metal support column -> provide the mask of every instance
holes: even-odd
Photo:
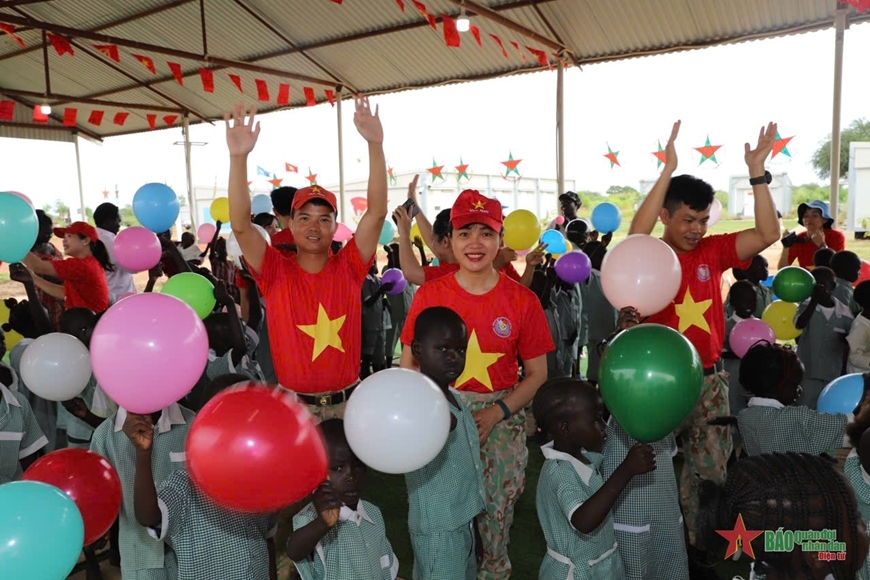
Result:
[[[187,195],[190,213],[190,218],[191,228],[193,232],[197,232],[197,222],[196,209],[191,166],[191,148],[189,118],[189,114],[186,110],[183,115],[183,122],[182,126],[183,130],[184,140],[185,167],[186,173]]]
[[[835,44],[834,79],[830,162],[830,212],[835,221],[834,228],[839,224],[838,213],[839,184],[840,174],[840,149],[842,78],[844,43],[844,32],[846,27],[847,9],[839,6],[835,14],[835,27],[836,31]]]
[[[80,208],[81,221],[87,221],[87,217],[85,211],[85,205],[83,187],[82,171],[81,166],[79,142],[79,138],[78,134],[74,134],[74,140],[76,159],[76,164],[78,181]],[[72,220],[71,215],[70,218]]]
[[[337,218],[341,221],[344,217],[345,205],[345,181],[343,157],[343,141],[342,118],[343,87],[339,86],[337,89],[336,103],[337,101],[337,120],[338,142],[339,185],[339,209]]]
[[[558,200],[559,195],[565,192],[565,174],[564,141],[564,68],[561,62],[557,62],[557,91],[556,106],[557,166],[556,170],[558,191],[556,196],[557,206],[557,212],[559,211]]]

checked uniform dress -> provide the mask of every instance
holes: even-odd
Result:
[[[751,456],[760,454],[793,452],[800,453],[819,454],[850,445],[845,439],[846,425],[854,418],[851,414],[829,414],[816,411],[803,406],[785,406],[778,400],[758,397],[754,397],[749,400],[747,408],[738,414],[738,428],[742,437],[746,453]]]
[[[844,474],[851,484],[854,490],[857,499],[859,512],[865,523],[865,527],[870,521],[870,477],[861,464],[856,448],[849,453],[846,459],[844,467]],[[859,571],[857,577],[858,580],[870,580],[870,553]],[[870,533],[870,527],[868,527],[868,533]]]
[[[47,442],[24,395],[12,391],[0,382],[0,484],[18,480],[23,474],[20,460],[30,456],[46,446]]]

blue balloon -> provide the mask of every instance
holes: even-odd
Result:
[[[251,207],[252,205],[252,214],[255,215],[262,213],[271,213],[273,208],[270,196],[263,194],[258,194],[252,198]]]
[[[545,252],[552,254],[563,254],[568,250],[564,236],[557,230],[547,230],[540,236],[540,243],[547,245]]]
[[[38,220],[34,208],[23,199],[11,193],[3,192],[0,195],[0,261],[10,263],[20,262],[29,252],[36,240],[38,233]]]
[[[164,184],[156,183],[148,183],[138,189],[133,198],[133,208],[134,214],[142,226],[158,234],[169,230],[179,217],[180,205],[177,196],[173,190]]]
[[[837,414],[845,414],[854,412],[863,396],[864,388],[864,380],[862,374],[855,373],[842,376],[830,382],[820,393],[817,403],[817,410],[824,413]]]
[[[430,265],[433,266],[439,266],[440,264],[440,262],[438,258],[437,257],[433,257]]]
[[[609,202],[603,202],[594,207],[592,211],[591,218],[592,224],[595,230],[603,234],[615,232],[619,228],[621,221],[621,212],[617,206]]]
[[[379,245],[386,245],[392,242],[395,236],[396,232],[396,226],[389,220],[385,220],[382,227],[382,231],[379,238]]]
[[[84,543],[84,525],[80,511],[71,498],[56,487],[36,481],[18,481],[0,485],[0,568],[3,580],[27,580],[31,579],[60,580],[65,579],[76,564]]]

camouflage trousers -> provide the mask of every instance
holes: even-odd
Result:
[[[511,577],[511,566],[508,551],[510,529],[513,522],[515,505],[524,489],[525,481],[525,470],[528,460],[525,429],[526,411],[522,410],[507,420],[497,423],[480,451],[483,465],[483,481],[486,497],[486,510],[478,519],[479,529],[484,549],[484,558],[478,572],[478,580],[505,580]],[[461,400],[472,413],[491,406],[495,400],[505,397],[512,390],[506,390],[493,393],[460,392]]]
[[[708,419],[716,417],[724,417],[729,415],[729,391],[728,387],[729,375],[723,371],[705,376],[701,396],[697,405],[681,425],[674,433],[682,449],[684,462],[679,480],[680,503],[689,534],[689,540],[692,545],[696,545],[696,530],[699,507],[698,491],[701,480],[709,480],[720,484],[724,482],[727,474],[727,463],[732,451],[732,441],[728,427],[711,426],[706,424]]]

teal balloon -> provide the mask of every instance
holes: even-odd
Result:
[[[23,199],[11,193],[5,192],[0,192],[0,261],[8,263],[21,262],[33,246],[38,234],[38,221],[35,211],[32,206]]]
[[[777,272],[773,280],[772,288],[774,293],[782,300],[786,302],[799,303],[811,296],[816,283],[814,278],[808,270],[797,266],[787,266]]]
[[[84,525],[80,511],[71,498],[56,487],[44,483],[32,481],[18,481],[0,485],[0,576],[5,580],[63,580],[70,574],[78,559],[84,543]]]
[[[630,436],[641,442],[650,443],[660,440],[677,428],[694,408],[699,400],[704,380],[703,367],[698,351],[683,335],[668,327],[656,324],[642,324],[620,333],[608,346],[601,361],[599,386],[602,397],[610,412]]]
[[[386,245],[392,242],[395,236],[396,232],[396,228],[394,224],[390,221],[386,220],[383,224],[381,233],[379,239],[379,245]]]
[[[550,254],[564,254],[567,250],[566,240],[562,234],[557,230],[545,230],[541,236],[539,241],[547,246],[545,251]]]

